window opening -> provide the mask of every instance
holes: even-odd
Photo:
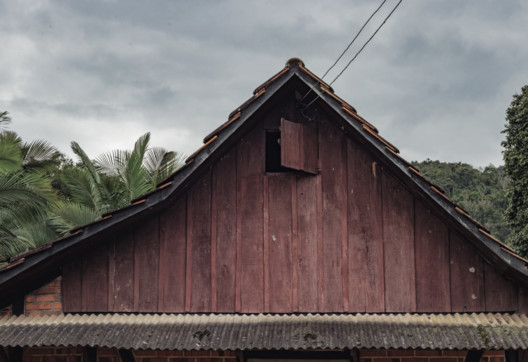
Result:
[[[291,169],[282,166],[281,159],[281,132],[278,130],[266,130],[266,149],[265,153],[266,165],[266,172],[274,173],[281,172],[291,172]]]

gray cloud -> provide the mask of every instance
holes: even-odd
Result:
[[[0,61],[0,110],[9,110],[13,119],[12,128],[25,139],[45,138],[67,152],[70,140],[77,140],[92,156],[116,148],[131,148],[135,139],[149,130],[153,133],[153,144],[190,153],[199,146],[204,135],[226,120],[228,114],[250,96],[255,87],[282,68],[287,59],[293,56],[301,57],[313,72],[322,75],[377,5],[368,0],[323,2],[289,1],[248,2],[239,0],[204,2],[176,1],[30,1],[0,2],[0,42],[3,46]],[[481,166],[501,163],[500,132],[504,124],[504,112],[514,94],[526,82],[528,49],[523,46],[528,38],[528,8],[524,1],[469,0],[465,2],[406,0],[373,41],[334,85],[335,92],[352,104],[410,159],[437,158],[448,161],[462,161]],[[390,10],[388,5],[372,22],[345,59],[350,59]],[[330,80],[340,71],[338,66],[326,79]]]

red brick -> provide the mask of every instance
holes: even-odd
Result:
[[[42,362],[67,362],[67,356],[61,356],[55,355],[53,356],[43,356],[42,358]]]
[[[37,295],[36,298],[36,302],[60,302],[60,299],[61,301],[60,295]]]
[[[117,349],[107,348],[99,348],[97,352],[98,354],[98,356],[104,356],[106,357],[111,356],[116,357],[119,355]]]
[[[226,351],[220,351],[223,352],[223,356],[227,356],[236,357],[236,352],[234,351],[228,350],[224,350]]]
[[[47,348],[45,347],[42,347],[38,348],[24,348],[24,355],[36,355],[41,356],[50,355],[54,355],[56,350],[56,349],[51,347]]]
[[[195,350],[191,351],[183,351],[183,356],[188,356],[203,357],[207,357],[211,356],[211,352],[209,351],[198,351]]]
[[[488,350],[484,352],[483,356],[497,356],[504,357],[504,351],[502,350]]]
[[[487,357],[489,358],[489,362],[504,362],[504,357],[498,356],[494,356],[492,357]]]
[[[47,310],[51,309],[51,304],[49,303],[40,303],[36,304],[27,304],[26,306],[26,310]]]
[[[457,358],[455,357],[442,357],[438,358],[435,358],[430,360],[430,362],[456,362],[457,360]]]
[[[76,355],[74,354],[81,355],[83,354],[82,348],[72,347],[64,347],[62,348],[57,348],[56,350],[56,354],[65,355]]]
[[[388,352],[388,356],[403,357],[414,357],[415,355],[414,350],[389,350]]]
[[[46,294],[59,294],[61,293],[61,289],[56,287],[44,287],[35,291],[33,294],[39,295]]]
[[[360,358],[361,357],[382,357],[387,356],[387,350],[366,349],[363,349],[359,351]]]
[[[98,355],[97,362],[116,362],[116,359],[113,357],[99,357]]]
[[[164,352],[166,356],[171,357],[179,357],[183,356],[183,351],[169,350],[165,350],[167,351],[161,351],[159,352]]]
[[[400,359],[398,358],[373,358],[372,361],[375,362],[400,362]]]
[[[68,356],[68,362],[82,362],[82,357],[80,356],[79,356],[72,355]]]
[[[416,352],[416,356],[418,357],[423,356],[428,357],[435,356],[441,356],[442,354],[443,353],[439,350],[417,350]]]
[[[155,357],[156,355],[156,351],[152,350],[136,350],[133,352],[136,357]]]
[[[442,353],[443,356],[462,357],[466,358],[464,357],[467,355],[467,351],[451,350],[443,350]]]
[[[53,304],[52,309],[57,310],[62,310],[62,303],[60,302],[56,302],[54,303]]]
[[[30,295],[25,297],[25,302],[31,303],[35,301],[35,296]]]
[[[403,358],[402,357],[401,362],[427,362],[430,360],[427,358],[420,358],[415,357],[411,358]]]
[[[23,361],[26,362],[41,362],[41,357],[39,356],[24,356],[24,357]]]

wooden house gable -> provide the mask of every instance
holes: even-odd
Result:
[[[370,146],[365,138],[377,134],[369,124],[364,135],[344,126],[344,120],[321,99],[308,111],[299,106],[300,94],[306,94],[309,85],[293,76],[262,104],[202,162],[190,181],[182,185],[176,198],[120,232],[106,237],[92,250],[69,260],[63,267],[63,300],[65,312],[320,313],[344,312],[361,313],[410,312],[524,312],[528,310],[527,289],[494,264],[488,255],[436,202],[411,186],[392,161]]]

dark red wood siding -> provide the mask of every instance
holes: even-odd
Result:
[[[297,156],[295,163],[310,158],[311,169],[319,169],[317,176],[301,172],[265,174],[265,131],[272,129],[280,130],[281,117],[300,122],[291,103],[274,108],[205,172],[184,195],[166,210],[135,226],[64,268],[64,311],[69,312],[238,312],[242,313],[339,312],[454,312],[527,310],[528,292],[505,279],[479,255],[470,243],[408,189],[362,145],[323,115],[314,120],[302,121],[303,127],[290,127],[289,131],[297,129],[306,130],[315,148],[299,142],[297,148],[308,154]],[[289,157],[294,150],[288,149]]]

